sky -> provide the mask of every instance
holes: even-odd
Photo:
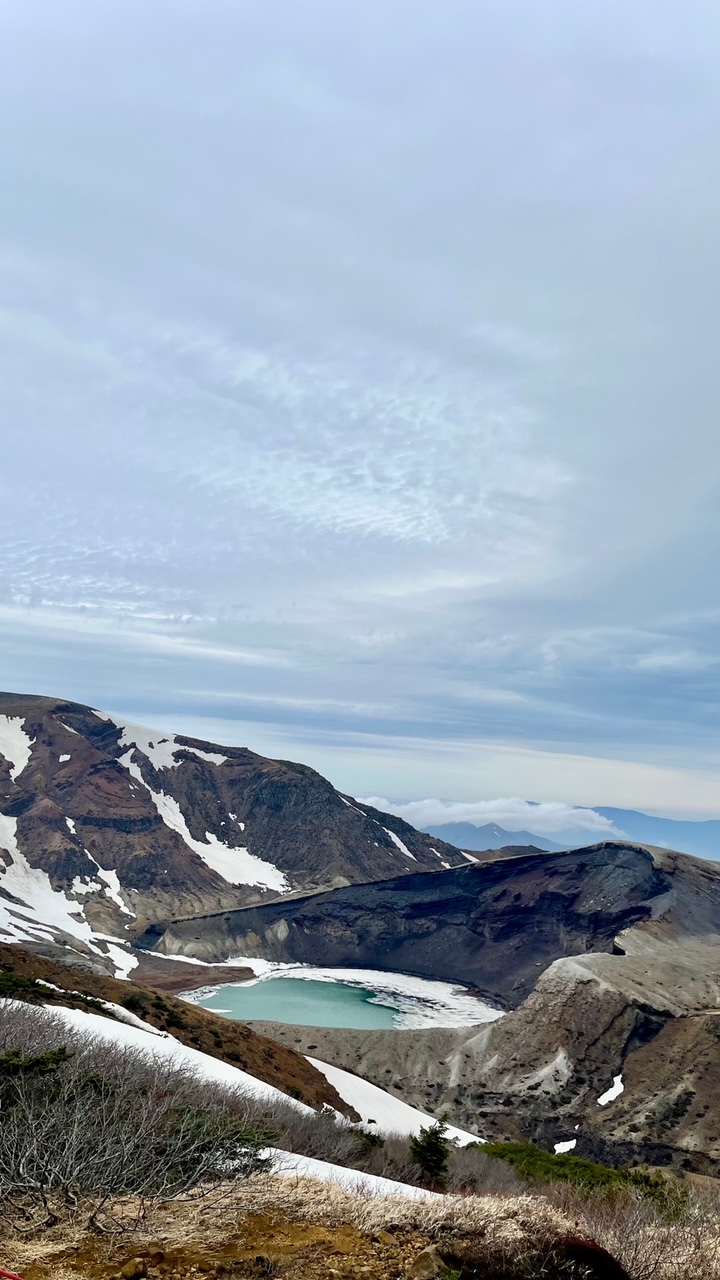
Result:
[[[611,804],[694,818],[720,816],[718,724],[720,660],[720,361],[720,10],[712,0],[213,0],[5,0],[0,17],[0,668],[5,689],[74,698],[130,718],[310,763],[352,794],[473,804],[510,796],[556,804]]]

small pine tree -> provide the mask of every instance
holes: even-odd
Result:
[[[409,1154],[411,1162],[418,1165],[432,1187],[444,1189],[447,1184],[450,1143],[446,1136],[446,1125],[442,1119],[430,1127],[421,1130],[419,1134],[411,1138]]]

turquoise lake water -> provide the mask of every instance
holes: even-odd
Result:
[[[251,985],[241,984],[226,985],[216,988],[195,1002],[203,1007],[236,1020],[262,1019],[299,1025],[372,1029],[393,1028],[398,1008],[370,1002],[378,994],[372,990],[336,983],[278,977]]]

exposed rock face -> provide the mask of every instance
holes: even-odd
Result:
[[[631,846],[606,844],[573,853],[535,854],[428,874],[408,875],[379,883],[352,886],[324,894],[183,921],[149,930],[138,943],[149,947],[218,961],[233,955],[259,955],[266,958],[336,966],[384,968],[472,984],[505,1006],[516,1006],[533,987],[540,972],[557,958],[590,951],[611,952],[618,932],[652,915],[653,907],[669,890],[670,881],[646,850]]]
[[[89,942],[102,933],[124,939],[151,921],[224,909],[277,896],[467,863],[458,851],[418,832],[396,817],[368,812],[307,766],[266,759],[249,751],[122,725],[85,706],[47,698],[0,694],[0,937],[48,945],[58,940],[93,955]]]

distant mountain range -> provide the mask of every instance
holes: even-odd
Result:
[[[596,807],[596,812],[612,821],[616,829],[632,839],[654,844],[692,854],[699,857],[720,859],[720,820],[692,821],[682,821],[657,817],[631,810],[608,807]]]
[[[682,821],[652,816],[638,811],[602,806],[596,806],[593,811],[612,822],[613,826],[607,833],[579,828],[568,830],[553,840],[528,830],[508,830],[496,824],[486,824],[479,826],[469,822],[454,822],[425,827],[426,833],[462,849],[482,851],[511,846],[531,845],[546,851],[584,847],[605,839],[625,838],[687,853],[703,858],[720,859],[720,820],[694,821]]]
[[[511,831],[492,823],[477,826],[470,822],[452,822],[425,828],[426,832],[436,838],[447,842],[461,849],[482,851],[498,849],[508,846],[532,846],[547,852],[559,851],[564,845],[526,830]],[[581,844],[587,842],[582,839]]]

